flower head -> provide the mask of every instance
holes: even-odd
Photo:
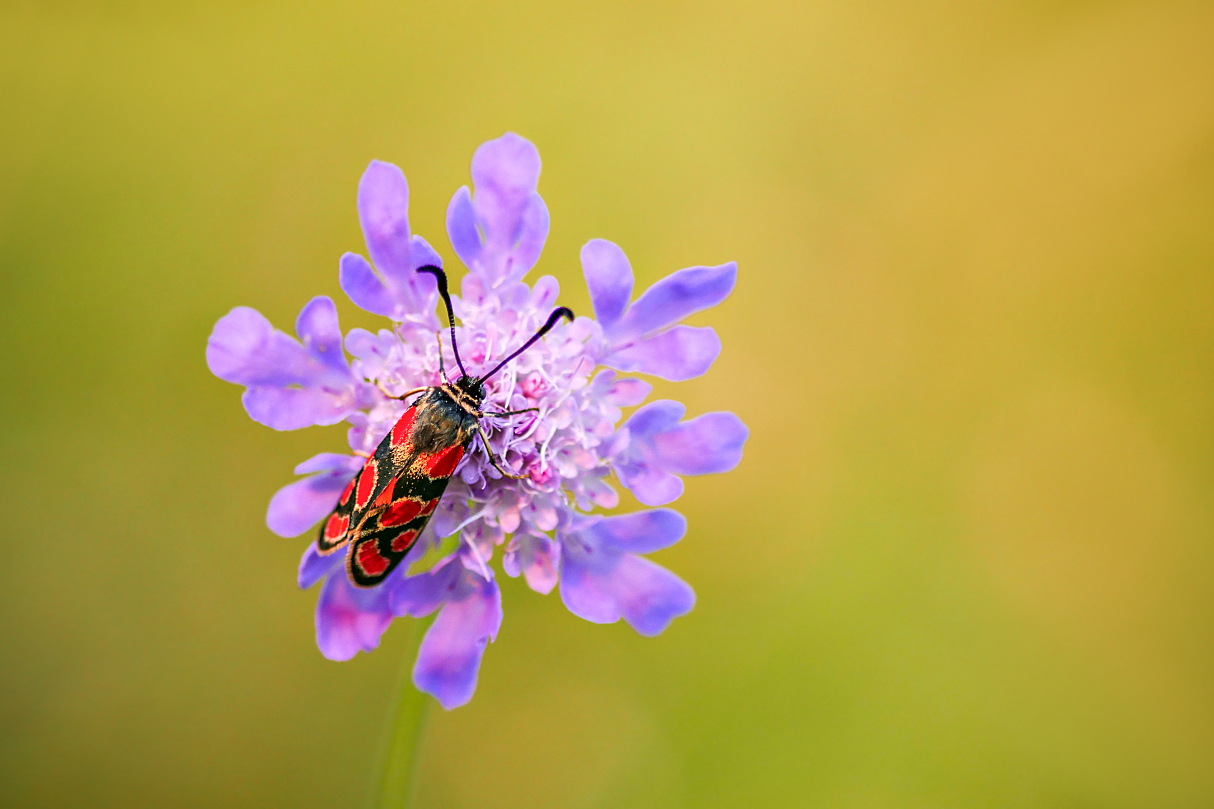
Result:
[[[705,373],[721,350],[714,330],[680,325],[682,318],[722,302],[735,285],[736,264],[676,271],[632,301],[633,273],[621,249],[607,241],[593,240],[582,249],[582,263],[595,314],[558,327],[486,381],[485,413],[534,409],[531,413],[482,419],[489,446],[474,438],[454,472],[430,523],[405,560],[380,586],[363,590],[350,583],[338,556],[320,556],[313,542],[300,561],[299,583],[304,589],[323,581],[316,611],[317,641],[324,656],[341,661],[373,649],[394,617],[438,614],[419,649],[413,682],[449,709],[471,700],[485,648],[496,636],[503,617],[492,557],[502,549],[501,570],[544,595],[557,587],[570,612],[599,624],[623,619],[644,635],[656,635],[695,604],[691,586],[643,556],[679,541],[687,529],[683,516],[666,508],[610,517],[593,512],[618,505],[617,483],[629,489],[644,505],[667,505],[683,493],[681,476],[729,471],[739,462],[748,430],[732,413],[710,413],[683,422],[684,407],[662,400],[639,409],[621,426],[622,409],[642,404],[652,386],[617,372],[649,374],[670,380],[685,380]],[[440,384],[442,363],[451,371],[452,345],[435,340],[437,295],[433,277],[415,270],[441,261],[426,242],[409,231],[406,180],[397,167],[373,161],[359,185],[358,208],[371,261],[349,252],[340,261],[340,285],[355,304],[392,321],[376,333],[353,328],[342,342],[333,302],[321,296],[307,303],[297,322],[298,343],[252,309],[237,308],[218,322],[207,346],[208,365],[219,378],[246,386],[243,403],[252,418],[277,430],[348,421],[351,454],[322,453],[295,468],[304,478],[282,488],[271,500],[266,522],[276,534],[297,537],[326,516],[363,462],[406,410],[403,402],[385,395]],[[457,190],[447,210],[448,237],[468,272],[452,304],[461,324],[453,330],[463,368],[478,377],[506,358],[545,322],[559,294],[558,282],[546,275],[529,286],[522,280],[538,259],[549,230],[548,210],[537,190],[540,156],[531,142],[510,133],[481,145],[472,161],[473,188]],[[490,453],[509,471],[520,479],[502,476]],[[446,549],[427,570],[422,561]]]

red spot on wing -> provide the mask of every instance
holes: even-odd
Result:
[[[349,517],[335,513],[329,517],[324,530],[325,537],[328,541],[333,542],[337,540],[346,533],[349,525]]]
[[[393,539],[391,545],[392,551],[399,553],[407,551],[414,543],[420,532],[414,529],[403,531],[403,532]]]
[[[355,479],[351,479],[345,488],[339,499],[339,505],[345,505],[348,501],[355,487]]]
[[[391,501],[393,490],[392,482],[390,481],[388,486],[384,488],[384,489],[372,504],[372,507],[387,506]]]
[[[403,498],[393,503],[380,519],[380,525],[384,527],[391,527],[408,523],[419,515],[424,504],[420,501]]]
[[[416,405],[408,408],[391,430],[391,443],[393,447],[402,447],[409,443],[410,438],[416,415]]]
[[[451,476],[463,455],[464,449],[462,445],[456,445],[432,454],[419,456],[419,460],[425,472],[430,478],[443,479]]]
[[[375,542],[367,540],[358,548],[355,561],[363,572],[369,577],[374,577],[383,573],[390,565],[390,561],[380,554]]]
[[[433,513],[439,501],[439,498],[435,498],[423,504],[418,516],[428,516]]]
[[[356,499],[355,503],[357,508],[364,508],[367,504],[375,487],[377,475],[377,467],[374,459],[370,459],[366,463],[358,480]]]

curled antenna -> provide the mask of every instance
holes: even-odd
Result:
[[[463,376],[468,376],[463,366],[459,355],[455,337],[453,311],[448,289],[446,276],[443,270],[436,266],[428,265],[416,269],[418,273],[426,272],[434,275],[437,281],[438,290],[446,308],[450,330],[452,346],[457,364]],[[441,355],[441,341],[439,347]]]
[[[525,344],[502,361],[490,371],[476,381],[482,383],[508,363],[519,355],[552,329],[562,316],[571,322],[574,318],[574,313],[566,307],[559,307],[551,313],[547,321]]]

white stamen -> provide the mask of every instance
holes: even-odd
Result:
[[[465,540],[461,535],[461,541],[466,543],[469,548],[472,552],[479,566],[480,566],[483,577],[487,581],[491,579],[491,577],[485,562],[481,556],[474,542],[470,540]]]
[[[443,536],[451,536],[456,534],[463,530],[466,526],[488,514],[491,509],[490,508],[486,508],[481,511],[473,515],[461,523],[451,532]]]

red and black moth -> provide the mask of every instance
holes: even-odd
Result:
[[[440,342],[440,386],[414,389],[394,398],[403,399],[420,393],[342,493],[336,508],[322,524],[316,546],[323,556],[345,549],[347,574],[355,586],[367,588],[381,584],[402,561],[428,523],[452,475],[474,437],[479,434],[494,467],[506,478],[522,478],[503,469],[493,453],[479,420],[487,415],[510,416],[536,409],[487,413],[479,410],[485,398],[484,382],[552,329],[562,317],[572,321],[573,313],[566,307],[556,308],[542,327],[524,345],[478,379],[466,374],[456,346],[452,307],[443,269],[426,265],[416,271],[434,274],[447,312],[453,351],[461,376],[452,384],[442,369]]]

